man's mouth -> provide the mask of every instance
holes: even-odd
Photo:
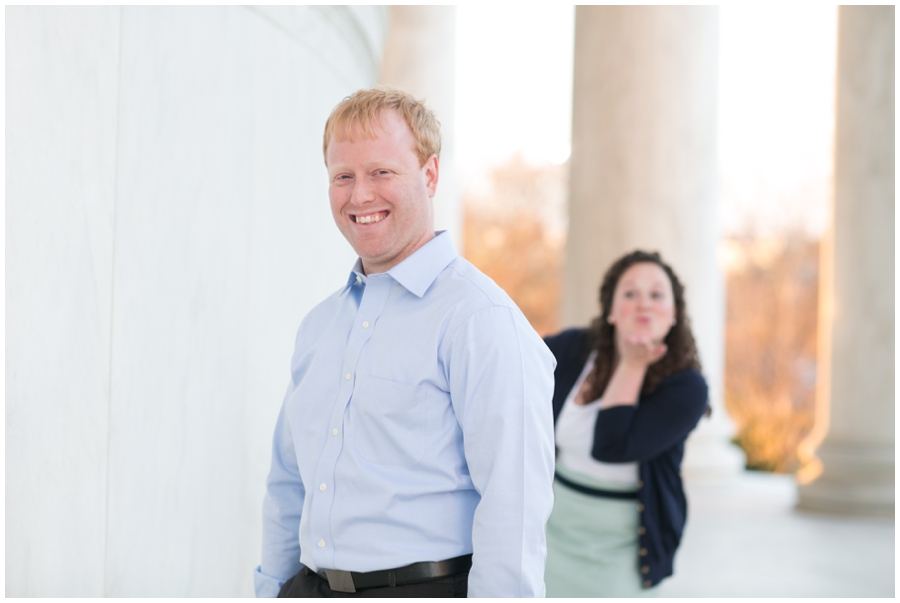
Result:
[[[361,215],[351,215],[351,219],[358,224],[370,224],[379,222],[388,216],[389,212],[387,211],[382,211],[369,214]]]

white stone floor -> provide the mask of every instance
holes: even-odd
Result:
[[[686,485],[689,507],[688,520],[683,541],[675,560],[675,574],[661,585],[659,596],[668,597],[895,597],[895,528],[893,519],[861,519],[800,512],[794,509],[797,495],[793,479],[789,476],[747,472],[727,482],[690,482]]]

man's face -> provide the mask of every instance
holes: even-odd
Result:
[[[385,272],[405,259],[434,236],[432,202],[438,179],[438,158],[433,155],[421,166],[414,149],[414,137],[404,119],[394,110],[384,110],[374,128],[375,138],[369,139],[362,133],[354,133],[355,142],[332,138],[327,149],[326,160],[329,177],[329,197],[333,217],[340,231],[360,257],[366,274]]]

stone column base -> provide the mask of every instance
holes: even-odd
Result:
[[[826,441],[816,453],[823,463],[823,472],[813,483],[798,486],[799,498],[797,506],[799,510],[861,516],[884,517],[894,517],[895,509],[894,448],[891,444],[832,442]]]

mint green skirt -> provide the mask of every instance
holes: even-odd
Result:
[[[657,596],[657,588],[643,589],[638,559],[638,540],[639,514],[636,501],[611,499],[587,495],[555,482],[553,487],[555,498],[554,506],[546,527],[548,553],[545,573],[546,597],[640,597]],[[569,471],[557,465],[557,472],[574,482],[591,487],[620,491],[634,489],[619,483],[599,481],[580,473]]]

